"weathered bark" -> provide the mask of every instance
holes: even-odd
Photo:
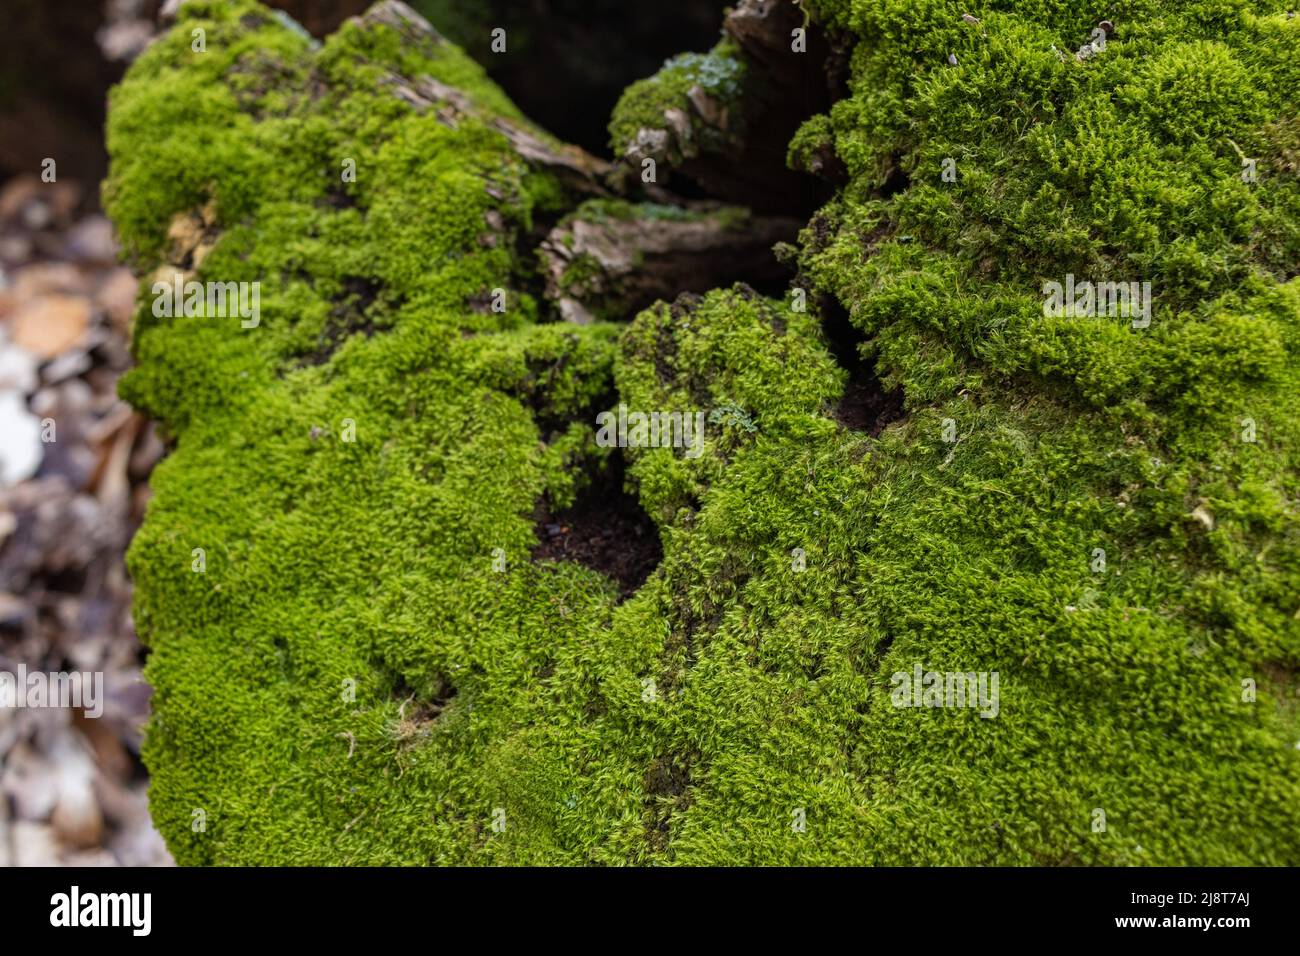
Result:
[[[825,185],[787,166],[785,146],[804,120],[829,108],[838,70],[837,59],[823,33],[804,23],[803,13],[794,3],[771,0],[742,0],[726,15],[724,32],[737,49],[729,54],[742,61],[744,80],[740,94],[725,101],[696,84],[688,90],[684,100],[665,107],[660,125],[640,127],[632,140],[622,145],[622,159],[636,171],[647,157],[687,176],[711,195],[765,212],[807,212],[830,195]],[[803,30],[804,50],[794,50],[797,30]]]
[[[463,92],[427,76],[411,79],[393,77],[393,92],[421,112],[434,107],[439,120],[452,127],[463,116],[479,116],[495,129],[504,134],[517,154],[531,165],[555,173],[567,185],[578,193],[599,196],[609,195],[609,190],[605,183],[611,169],[610,164],[591,155],[579,147],[559,142],[514,120],[481,112]]]
[[[551,231],[538,250],[543,264],[547,294],[565,320],[584,325],[597,319],[626,320],[657,299],[672,299],[682,292],[701,292],[736,281],[763,284],[779,278],[786,271],[770,252],[774,243],[795,239],[803,220],[774,216],[754,216],[748,209],[696,203],[693,208],[664,189],[655,189],[653,196],[672,205],[639,206],[623,203],[580,209]],[[391,76],[391,91],[418,111],[432,111],[442,123],[452,127],[466,117],[475,116],[504,134],[514,151],[529,164],[554,174],[577,196],[607,198],[622,185],[608,163],[575,146],[562,143],[533,126],[481,110],[464,92],[428,76]],[[444,42],[438,32],[410,8],[393,0],[376,5],[362,17],[361,23],[384,23],[417,42]],[[708,112],[707,96],[696,96]]]
[[[557,226],[539,248],[546,275],[546,291],[567,321],[583,324],[599,319],[628,319],[657,299],[671,300],[682,292],[703,292],[729,282],[765,283],[778,278],[786,271],[770,251],[774,243],[796,237],[802,222],[791,218],[755,216],[734,207],[680,217],[665,217],[661,207],[627,207],[627,216],[579,213]]]
[[[464,92],[428,76],[405,77],[394,75],[392,79],[393,92],[420,112],[435,108],[438,120],[452,127],[463,116],[476,116],[505,135],[518,155],[531,165],[556,173],[569,188],[583,195],[608,196],[609,191],[604,182],[610,172],[610,165],[578,147],[562,143],[535,127],[479,109]],[[392,27],[414,42],[439,43],[447,42],[428,21],[399,0],[390,0],[375,5],[358,19],[364,26],[383,25]]]

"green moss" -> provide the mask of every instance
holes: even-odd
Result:
[[[829,117],[823,114],[819,114],[810,118],[801,125],[792,139],[788,149],[788,163],[793,169],[811,170],[815,156],[820,153],[834,150],[834,130]]]
[[[639,130],[663,128],[665,110],[676,108],[682,111],[701,135],[701,145],[707,147],[716,135],[701,123],[687,97],[692,88],[698,86],[723,109],[734,104],[741,98],[746,67],[733,42],[725,39],[707,54],[689,53],[673,57],[653,76],[633,83],[624,92],[615,107],[609,125],[611,148],[620,155],[636,137]],[[736,123],[740,122],[739,111],[734,109]],[[731,133],[740,134],[738,128]]]
[[[872,437],[836,420],[849,375],[834,362],[815,315],[736,287],[649,308],[627,327],[538,325],[516,239],[533,218],[574,204],[554,179],[521,163],[489,121],[504,99],[455,49],[350,26],[315,52],[272,20],[250,28],[251,4],[186,4],[182,23],[138,61],[112,99],[109,207],[143,272],[164,262],[170,218],[214,200],[220,237],[198,277],[263,283],[262,322],[140,315],[126,397],[164,422],[175,439],[130,558],[156,710],[145,741],[155,819],[181,863],[463,863],[1294,864],[1300,861],[1300,521],[1300,317],[1295,20],[1238,2],[1086,8],[1043,0],[999,4],[973,29],[950,3],[821,1],[810,8],[853,38],[851,93],[801,138],[834,148],[852,178],[803,235],[800,284],[840,300],[884,382],[903,389],[905,414]],[[615,453],[663,539],[663,562],[630,600],[601,574],[570,562],[531,561],[537,503],[566,507]],[[1082,279],[1152,282],[1152,322],[1044,315],[1042,283]],[[705,416],[701,448],[596,448],[595,412],[613,406]],[[892,706],[893,675],[923,670],[999,673],[999,712]],[[448,125],[403,103],[385,84],[391,73],[426,74],[470,90],[480,111]],[[1072,55],[1104,14],[1118,26],[1104,52],[1079,62]],[[620,111],[629,125],[655,90],[633,87]],[[506,314],[475,307],[493,287],[510,290]],[[208,54],[188,51],[194,24],[207,27]],[[603,202],[582,210],[617,219],[631,207]],[[505,223],[499,242],[483,242],[489,212]],[[1240,151],[1257,162],[1259,182],[1242,182]],[[339,162],[357,159],[357,182],[339,184]]]
[[[1300,779],[1293,697],[1300,649],[1300,528],[1296,521],[1300,303],[1297,179],[1272,173],[1244,183],[1242,153],[1267,171],[1285,164],[1275,132],[1291,123],[1299,77],[1282,36],[1297,37],[1295,21],[1247,13],[1239,3],[1202,4],[1182,14],[1135,3],[1125,14],[1035,3],[987,13],[973,30],[946,4],[903,3],[820,10],[858,33],[853,96],[835,105],[828,122],[854,180],[805,233],[805,273],[848,307],[883,378],[905,389],[909,419],[874,457],[888,513],[855,502],[849,513],[876,530],[859,550],[867,577],[848,589],[888,645],[874,681],[919,661],[949,660],[952,669],[1001,670],[1005,709],[988,730],[948,731],[891,707],[869,716],[863,766],[889,766],[888,793],[870,802],[886,813],[885,844],[872,859],[904,860],[911,840],[917,862],[1289,863],[1298,859],[1290,811]],[[1046,317],[1042,283],[1087,280],[1150,282],[1154,301],[1151,327],[1137,330],[1126,317]],[[1117,22],[1105,52],[1080,63],[1051,49],[1073,51],[1104,14]],[[1106,810],[1109,830],[1094,834],[1083,824],[1093,807]],[[877,190],[901,167],[908,185],[883,200]],[[1242,701],[1245,678],[1269,687],[1256,704]],[[1108,570],[1092,574],[1086,555],[1105,548]],[[804,139],[824,138],[827,120],[806,123]],[[941,442],[943,419],[956,424],[956,444]],[[927,775],[943,766],[943,797]],[[938,835],[980,832],[960,842]]]
[[[156,706],[145,749],[155,820],[181,863],[368,861],[398,863],[491,859],[503,852],[484,837],[493,807],[505,801],[521,760],[553,774],[553,759],[517,743],[551,693],[535,675],[548,667],[565,676],[609,666],[588,654],[617,598],[611,583],[581,567],[532,567],[532,508],[542,495],[569,501],[599,461],[588,432],[562,428],[545,446],[547,422],[570,423],[611,388],[612,329],[533,326],[512,236],[542,202],[559,203],[562,189],[522,163],[484,117],[463,116],[451,127],[404,104],[377,79],[391,70],[453,82],[491,110],[501,97],[447,44],[416,46],[386,27],[346,27],[315,54],[272,18],[247,34],[255,5],[185,5],[181,23],[136,64],[113,98],[108,205],[143,272],[161,264],[170,217],[215,199],[220,240],[196,271],[198,280],[261,282],[261,323],[246,330],[235,317],[156,318],[142,305],[134,345],[140,366],[123,381],[123,395],[164,422],[177,446],[154,475],[155,497],[128,559],[139,589],[135,620],[148,646]],[[277,52],[282,66],[311,90],[272,112],[232,91],[231,68],[252,49]],[[496,286],[509,290],[507,313],[479,312],[471,303]],[[503,217],[508,235],[492,246],[480,242],[490,211]],[[554,837],[543,832],[505,855],[553,852]],[[551,638],[569,616],[580,629],[563,652]],[[196,24],[206,29],[207,54],[190,54],[187,39]],[[341,163],[356,159],[356,183],[342,182]],[[195,548],[205,551],[206,571],[192,571]],[[432,699],[455,693],[434,721]],[[467,759],[480,767],[473,780],[460,776]],[[195,809],[206,813],[206,830],[194,832]],[[492,571],[498,547],[509,570]]]
[[[559,280],[560,289],[566,295],[574,295],[581,296],[592,279],[597,278],[602,274],[603,270],[599,263],[591,256],[584,253],[576,256],[565,268]]]
[[[834,431],[819,413],[843,388],[843,377],[822,345],[815,317],[776,306],[740,285],[731,291],[711,293],[700,302],[687,296],[672,306],[659,305],[641,314],[622,339],[622,355],[616,374],[620,397],[631,409],[700,412],[708,419],[717,410],[732,409],[748,420],[760,422],[762,441],[771,442],[818,419],[825,430]],[[707,423],[703,454],[691,459],[675,448],[629,449],[632,475],[637,481],[644,508],[663,525],[672,524],[681,509],[696,506],[714,480],[722,475],[736,450],[756,438],[749,430],[729,428],[722,420]]]

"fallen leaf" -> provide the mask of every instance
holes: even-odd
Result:
[[[92,309],[90,301],[84,297],[64,294],[52,294],[39,297],[18,311],[11,319],[10,331],[13,342],[45,361],[50,359],[76,344],[90,324]]]

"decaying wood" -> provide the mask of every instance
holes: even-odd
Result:
[[[394,93],[419,111],[434,110],[439,120],[450,126],[465,116],[476,116],[506,136],[517,154],[531,166],[547,170],[560,177],[565,184],[581,195],[602,196],[610,194],[605,182],[610,173],[610,165],[576,146],[562,143],[529,125],[479,109],[470,97],[462,91],[429,76],[407,77],[392,75],[391,82]],[[444,39],[424,18],[399,0],[386,0],[373,7],[356,21],[363,26],[382,24],[396,29],[413,43],[444,43]]]
[[[730,208],[686,219],[664,218],[651,215],[628,218],[576,217],[555,228],[539,248],[547,278],[547,293],[567,321],[585,324],[596,318],[627,319],[657,299],[671,300],[682,292],[700,292],[736,281],[763,283],[780,277],[784,271],[770,250],[775,243],[794,239],[802,223],[792,218],[755,216]]]
[[[785,147],[805,118],[828,110],[838,68],[836,58],[824,34],[806,25],[802,11],[790,0],[741,0],[726,16],[723,32],[735,42],[745,63],[743,92],[733,103],[725,104],[698,85],[688,91],[685,104],[665,109],[661,126],[639,129],[634,139],[623,147],[623,161],[635,170],[647,157],[689,177],[711,195],[765,212],[790,212],[814,206],[828,195],[822,184],[787,167]],[[794,50],[794,31],[805,29],[803,52]]]

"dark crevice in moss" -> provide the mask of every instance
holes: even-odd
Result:
[[[337,210],[344,210],[358,207],[357,198],[346,190],[343,183],[330,176],[328,180],[329,184],[323,196],[314,203],[318,208]]]
[[[725,609],[722,595],[735,596],[752,576],[750,570],[742,566],[739,561],[729,556],[718,573],[709,579],[710,594],[717,597],[704,597],[698,610],[690,603],[679,602],[677,608],[680,631],[675,631],[669,640],[669,654],[683,653],[679,667],[673,671],[666,672],[662,682],[666,692],[684,682],[688,673],[698,662],[707,646],[720,627]]]
[[[617,393],[611,381],[592,399],[576,411],[566,412],[555,408],[552,388],[565,370],[571,358],[571,353],[565,353],[548,364],[532,358],[528,363],[529,378],[521,388],[506,391],[520,401],[529,409],[543,442],[549,446],[576,422],[594,422],[601,411],[616,406],[618,399]]]
[[[382,291],[382,285],[369,277],[351,276],[343,279],[344,294],[335,297],[329,320],[318,341],[317,347],[310,353],[300,358],[299,367],[318,366],[328,362],[338,348],[352,335],[359,332],[368,338],[374,334],[376,327],[368,313]]]
[[[904,396],[901,389],[887,390],[862,353],[863,335],[852,323],[847,310],[832,296],[821,296],[819,309],[823,318],[823,329],[830,350],[838,365],[849,373],[849,378],[844,393],[832,411],[832,417],[847,429],[864,432],[875,438],[891,423],[903,417]]]
[[[463,304],[468,312],[482,316],[492,312],[493,294],[486,286],[481,288],[463,300]],[[471,334],[466,333],[466,337],[472,337]]]
[[[646,772],[643,784],[645,795],[644,805],[646,819],[645,830],[647,842],[655,853],[667,850],[671,837],[671,822],[673,814],[687,809],[691,803],[690,790],[692,782],[692,769],[696,755],[690,753],[683,756],[664,754],[653,759]]]
[[[439,674],[434,678],[430,691],[422,693],[410,685],[404,677],[397,676],[390,697],[399,704],[399,716],[396,731],[398,737],[404,739],[413,737],[425,731],[441,714],[457,694],[457,690],[445,675]]]
[[[878,191],[880,198],[887,199],[897,195],[908,189],[911,184],[910,177],[901,165],[900,157],[896,155],[891,158],[889,167],[885,174],[883,182]]]
[[[655,341],[654,362],[657,381],[664,385],[672,384],[677,378],[676,360],[678,353],[678,343],[676,337],[660,326]],[[682,293],[669,305],[670,313],[674,319],[680,319],[682,315],[692,310],[701,298],[691,293]]]
[[[548,210],[538,207],[533,210],[531,228],[515,230],[514,239],[515,261],[523,265],[513,277],[512,282],[517,291],[532,297],[539,305],[539,321],[561,321],[562,317],[555,302],[546,297],[546,279],[537,250],[569,209]],[[479,309],[471,302],[470,307],[472,311],[488,311],[488,309]]]
[[[834,411],[834,418],[846,428],[856,431],[864,431],[875,438],[891,423],[900,419],[903,415],[902,391],[886,392],[876,376],[864,367],[851,371],[851,377],[844,394]]]
[[[616,582],[623,600],[635,593],[662,560],[663,552],[656,526],[634,495],[628,493],[625,487],[625,468],[621,455],[615,454],[579,493],[570,507],[554,511],[545,496],[537,505],[534,516],[539,544],[532,550],[532,560],[572,561],[602,573]]]

